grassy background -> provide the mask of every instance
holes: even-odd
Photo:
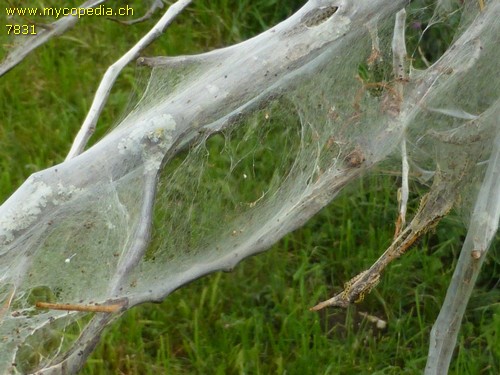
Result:
[[[430,328],[438,313],[464,236],[464,230],[457,216],[448,218],[405,257],[390,267],[375,291],[360,304],[346,311],[329,310],[319,313],[308,312],[309,307],[337,292],[345,281],[371,264],[391,241],[396,213],[395,191],[399,185],[398,179],[379,173],[355,183],[305,227],[286,237],[268,252],[244,261],[231,273],[219,273],[196,281],[172,294],[164,303],[144,305],[127,312],[115,325],[109,328],[82,373],[87,374],[328,374],[419,374],[425,365]],[[53,41],[33,54],[0,81],[0,201],[6,199],[31,173],[62,161],[89,107],[97,85],[106,68],[126,51],[152,24],[154,20],[129,28],[101,18],[90,17],[81,21],[76,29]],[[199,52],[230,44],[260,32],[290,14],[304,2],[287,0],[197,0],[146,54],[177,54]],[[498,281],[500,266],[497,240],[484,267],[464,320],[451,372],[455,374],[500,374],[500,314]],[[99,124],[96,139],[120,116],[135,85],[136,72],[132,66],[126,69],[116,86]],[[362,318],[361,313],[368,313],[389,322],[383,331]],[[2,30],[0,41],[5,49],[13,41]],[[130,2],[138,13],[145,9],[141,1]],[[446,44],[447,32],[442,30],[440,43]]]

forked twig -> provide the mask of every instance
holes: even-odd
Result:
[[[112,87],[122,69],[130,62],[134,60],[139,56],[140,52],[160,36],[171,23],[182,11],[186,7],[190,4],[192,0],[179,0],[171,5],[154,27],[132,48],[112,65],[108,68],[97,90],[91,107],[81,127],[66,158],[68,160],[73,158],[81,153],[86,145],[89,139],[94,132],[98,119],[109,96]]]
[[[465,173],[465,170],[458,174],[447,175],[439,171],[437,172],[433,184],[430,191],[423,198],[421,204],[417,213],[411,222],[398,236],[389,247],[382,255],[369,269],[362,272],[346,283],[342,292],[329,299],[318,304],[310,309],[312,311],[317,311],[329,306],[346,307],[353,303],[361,302],[366,294],[370,292],[378,283],[383,270],[394,260],[398,258],[411,248],[421,237],[435,227],[442,218],[446,216],[454,205],[457,195],[457,187]]]
[[[334,306],[347,307],[350,303],[362,301],[365,294],[378,284],[381,273],[390,262],[403,254],[426,232],[434,226],[451,208],[448,201],[444,199],[442,207],[434,207],[435,212],[426,212],[425,203],[421,205],[422,218],[417,214],[410,227],[404,230],[408,196],[408,184],[409,166],[407,157],[406,142],[403,131],[403,139],[401,144],[402,160],[402,184],[399,214],[396,224],[395,238],[392,244],[370,269],[364,271],[346,283],[343,292],[311,308],[313,312],[328,306]],[[387,99],[386,108],[391,116],[396,118],[400,115],[403,98],[404,85],[408,80],[406,70],[406,63],[407,55],[405,41],[405,25],[406,13],[403,8],[396,15],[392,44],[394,85],[387,84]],[[430,203],[435,206],[435,201]]]

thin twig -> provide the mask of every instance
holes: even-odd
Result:
[[[407,54],[405,42],[405,29],[406,11],[403,9],[396,14],[396,18],[392,43],[393,61],[393,72],[395,81],[394,85],[397,93],[397,100],[402,103],[403,99],[404,83],[408,81],[407,71],[406,66]],[[396,223],[395,238],[397,238],[406,223],[406,215],[409,192],[408,180],[409,168],[407,154],[405,134],[403,132],[403,138],[401,142],[402,166],[402,179],[401,194],[399,202],[399,215]]]
[[[117,312],[124,307],[124,304],[97,305],[68,304],[41,302],[36,302],[35,306],[40,309],[58,310],[67,311],[92,312],[96,312],[113,313]]]
[[[383,330],[386,328],[387,328],[387,321],[377,317],[378,316],[371,315],[367,313],[363,312],[359,312],[357,313],[369,322],[375,324],[376,328]]]
[[[399,215],[397,220],[395,234],[395,238],[399,235],[401,230],[405,227],[406,223],[407,204],[409,197],[409,166],[407,154],[406,144],[406,140],[404,137],[401,143],[402,167],[402,182],[400,192],[398,195],[399,207]]]
[[[171,23],[182,11],[186,7],[190,4],[192,0],[179,0],[171,6],[157,23],[140,41],[118,60],[107,69],[96,93],[93,102],[86,118],[80,129],[66,158],[68,160],[73,158],[82,152],[90,137],[94,133],[97,121],[108,98],[112,87],[122,69],[130,62],[136,59],[141,51],[158,38]]]

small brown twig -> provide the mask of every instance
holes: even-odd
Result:
[[[69,311],[92,312],[114,313],[119,311],[126,305],[122,302],[117,304],[101,305],[97,304],[93,305],[75,304],[68,304],[42,302],[38,301],[40,302],[36,302],[35,306],[40,309],[58,310]]]

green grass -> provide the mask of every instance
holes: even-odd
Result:
[[[438,313],[464,236],[464,229],[457,217],[450,217],[386,272],[379,286],[360,304],[346,311],[332,310],[312,314],[307,308],[339,291],[344,282],[371,264],[391,241],[396,213],[397,178],[376,174],[354,184],[303,228],[286,237],[266,253],[246,260],[230,273],[218,273],[198,280],[172,294],[161,304],[145,304],[126,313],[106,331],[97,349],[87,362],[82,374],[421,374],[426,360],[430,328]],[[126,27],[101,19],[85,19],[76,29],[42,47],[0,81],[0,200],[4,200],[32,173],[62,161],[89,107],[99,80],[106,68],[119,57],[152,25],[152,21],[132,27]],[[269,0],[249,1],[197,0],[193,6],[175,22],[161,41],[148,48],[147,54],[177,54],[198,52],[233,43],[255,34],[289,15],[303,1]],[[497,240],[493,246],[467,311],[450,374],[500,374],[500,294],[498,286],[500,263]],[[100,122],[96,139],[120,117],[135,83],[135,68],[127,68],[117,84]],[[388,327],[382,331],[361,317],[360,312],[374,315],[388,322]],[[9,39],[1,33],[0,43],[8,43]],[[135,1],[135,9],[141,9],[140,1]]]

